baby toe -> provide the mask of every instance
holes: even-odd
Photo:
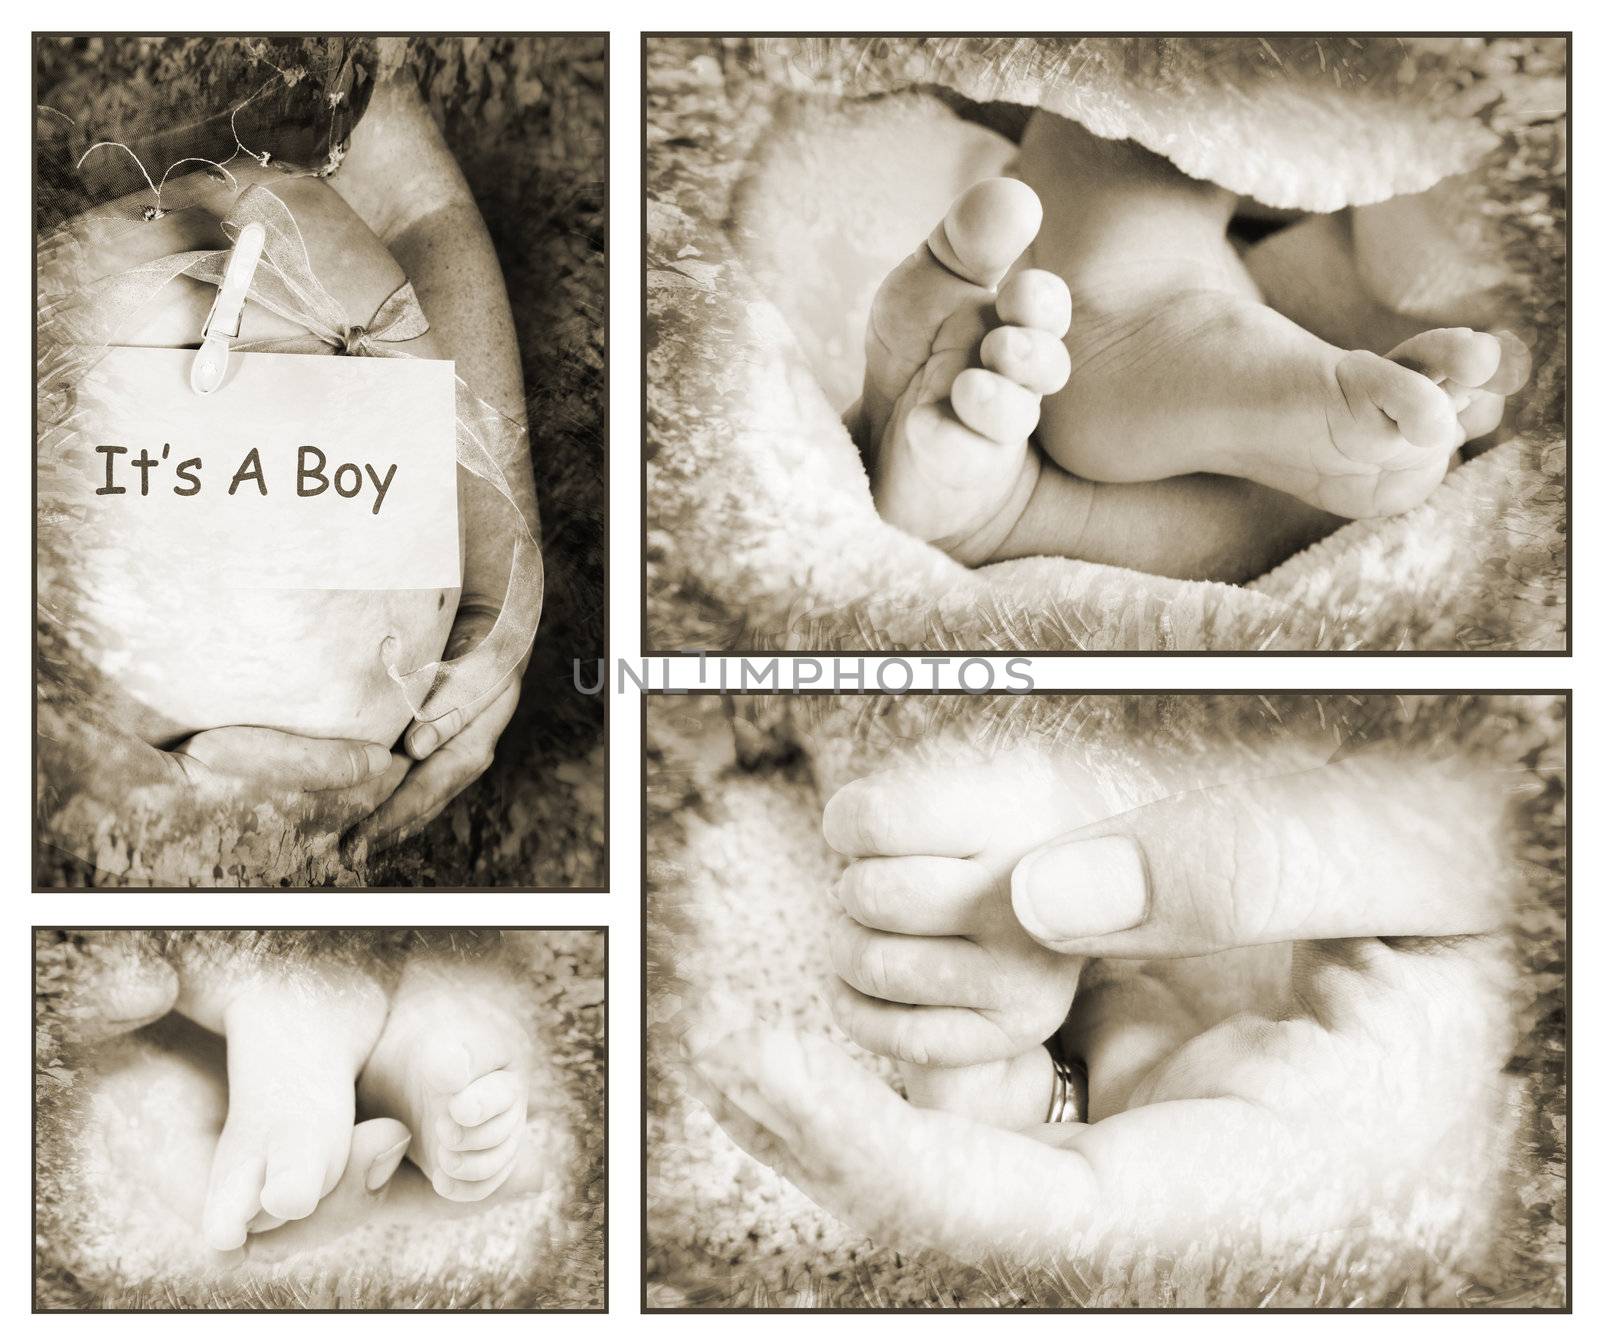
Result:
[[[1039,395],[987,369],[969,368],[958,375],[951,388],[950,399],[957,416],[968,428],[998,444],[1012,444],[1026,440],[1037,426],[1040,412]]]
[[[490,1179],[499,1174],[515,1155],[518,1142],[508,1139],[494,1147],[477,1151],[449,1151],[441,1153],[438,1159],[438,1169],[452,1179],[465,1182],[476,1182]]]
[[[470,1128],[463,1127],[447,1116],[441,1118],[436,1127],[441,1143],[447,1148],[460,1152],[481,1150],[496,1147],[519,1129],[526,1116],[525,1103],[513,1103],[509,1108],[485,1122]]]
[[[498,1174],[487,1179],[475,1181],[462,1180],[451,1176],[441,1168],[436,1170],[432,1177],[432,1187],[440,1196],[455,1202],[476,1202],[486,1198],[500,1188],[510,1176],[515,1167],[515,1163],[509,1163]]]
[[[480,1078],[454,1096],[447,1107],[450,1117],[464,1128],[471,1129],[498,1115],[524,1097],[525,1093],[519,1079],[510,1070],[500,1070]]]
[[[996,300],[996,314],[1002,323],[1041,331],[1060,339],[1066,335],[1071,319],[1071,296],[1066,282],[1053,272],[1037,269],[1027,269],[1014,274],[999,289]]]
[[[261,1210],[283,1221],[299,1221],[303,1217],[310,1217],[322,1195],[322,1174],[302,1165],[292,1165],[268,1174],[267,1183],[261,1186]]]
[[[1479,393],[1459,415],[1459,423],[1466,442],[1470,442],[1491,432],[1498,427],[1503,417],[1506,397],[1500,395]]]
[[[1065,343],[1047,332],[1014,326],[1001,326],[988,333],[982,343],[980,354],[984,366],[999,376],[1015,383],[1040,396],[1053,394],[1066,385],[1070,370],[1070,362]]]
[[[1434,466],[1383,473],[1373,487],[1371,507],[1365,511],[1367,516],[1390,516],[1409,510],[1424,501],[1433,491],[1444,477],[1447,462],[1442,460]]]
[[[1494,336],[1467,327],[1437,329],[1421,333],[1392,350],[1389,358],[1424,375],[1434,382],[1452,381],[1462,387],[1473,388],[1481,386],[1495,374],[1501,362],[1501,344]]]
[[[1526,343],[1510,331],[1498,330],[1492,334],[1500,346],[1500,361],[1494,375],[1481,386],[1484,391],[1502,396],[1510,395],[1521,389],[1527,382],[1532,372],[1532,351]]]
[[[275,1229],[285,1224],[286,1219],[274,1216],[262,1210],[249,1222],[247,1230],[252,1235],[262,1234]]]
[[[1017,179],[995,178],[977,183],[958,198],[927,242],[937,259],[957,276],[987,288],[999,281],[1038,234],[1043,215],[1042,205],[1033,190]]]

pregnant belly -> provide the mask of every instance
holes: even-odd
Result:
[[[43,604],[63,629],[62,644],[86,675],[98,711],[149,743],[164,747],[203,729],[246,723],[306,735],[394,743],[413,715],[386,666],[384,642],[398,639],[400,672],[442,656],[459,600],[459,588],[227,590],[175,579],[160,557],[131,549],[98,550],[71,511],[50,509],[49,478],[65,464],[52,459],[49,434],[41,442],[41,583]],[[290,207],[303,234],[315,273],[355,322],[365,322],[405,278],[388,251],[324,181],[257,174]],[[219,222],[234,194],[217,183],[199,206],[85,248],[68,284],[81,285],[148,260],[187,249],[226,246]],[[215,289],[183,278],[171,284],[114,337],[116,344],[176,348],[195,345]],[[299,327],[249,304],[240,340],[299,334]],[[426,335],[405,348],[423,358],[440,355]]]
[[[96,565],[84,577],[73,616],[79,648],[98,677],[114,689],[104,707],[122,728],[153,744],[166,747],[200,730],[229,725],[258,725],[306,736],[348,738],[393,745],[413,714],[387,669],[382,650],[387,639],[399,639],[401,672],[440,656],[454,619],[458,590],[180,590],[164,583],[141,584],[136,563],[112,575]]]

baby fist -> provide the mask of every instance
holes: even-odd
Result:
[[[835,849],[853,859],[836,888],[844,914],[832,938],[833,1011],[841,1030],[863,1048],[916,1065],[951,1068],[1011,1058],[1049,1038],[1067,1017],[1082,961],[1041,948],[1022,927],[1011,910],[1010,871],[1022,853],[1076,823],[1060,777],[1044,762],[1023,758],[968,767],[888,771],[855,781],[835,794],[824,814],[824,834]]]

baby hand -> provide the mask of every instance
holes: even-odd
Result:
[[[832,847],[853,860],[836,888],[844,913],[832,939],[833,1012],[841,1031],[862,1047],[921,1069],[962,1071],[909,1072],[906,1081],[913,1101],[1011,1127],[1045,1122],[1055,1076],[1043,1044],[1062,1025],[1076,990],[1082,960],[1046,950],[1026,933],[1012,911],[1008,879],[1017,857],[1079,820],[1059,776],[1045,763],[1024,757],[974,767],[888,771],[850,783],[832,798],[824,814],[824,833]]]

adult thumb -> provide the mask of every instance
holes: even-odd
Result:
[[[222,774],[257,779],[265,783],[304,792],[339,790],[354,787],[383,774],[391,765],[391,752],[381,744],[354,740],[305,737],[263,727],[233,726],[199,732],[175,750]]]
[[[1157,958],[1201,955],[1234,947],[1310,939],[1460,935],[1488,932],[1501,925],[1510,886],[1503,840],[1504,794],[1488,775],[1453,772],[1439,762],[1352,758],[1297,774],[1221,785],[1179,794],[1071,833],[1026,854],[1011,873],[1013,911],[1035,941],[1065,954],[1093,957]]]

